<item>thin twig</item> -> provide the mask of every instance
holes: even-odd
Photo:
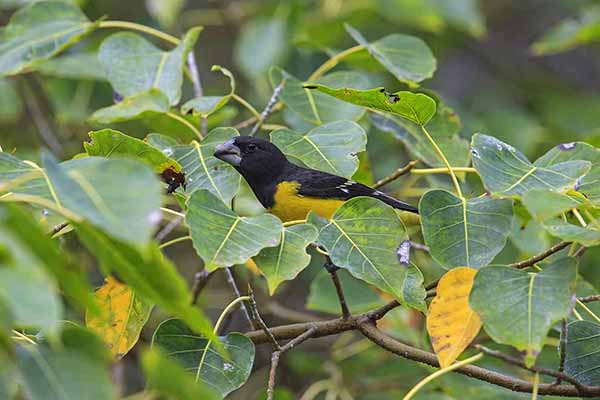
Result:
[[[248,289],[250,300],[249,300],[252,317],[256,324],[266,333],[270,340],[273,345],[275,351],[280,351],[281,349],[279,344],[260,315],[256,302],[252,288],[250,284],[248,284]]]
[[[210,279],[212,275],[210,272],[204,269],[194,274],[194,281],[191,292],[192,293],[191,304],[193,305],[197,303],[200,294]]]
[[[184,219],[185,218],[181,216],[177,216],[176,218],[168,222],[155,236],[156,241],[161,242],[165,239],[167,235],[173,231]]]
[[[273,93],[264,109],[261,113],[259,118],[249,134],[249,136],[253,136],[257,133],[261,126],[264,122],[270,115],[272,113],[275,106],[277,104],[278,98],[285,85],[286,80],[284,78],[274,90]]]
[[[430,250],[430,248],[426,245],[412,241],[410,241],[411,248],[413,248],[417,250],[420,250],[425,252],[429,252]]]
[[[226,267],[224,270],[227,280],[227,281],[232,289],[236,298],[241,296],[240,291],[235,279],[233,272],[230,267]],[[253,330],[257,329],[244,303],[240,303],[240,308],[246,319],[247,319],[248,323]]]
[[[564,366],[566,354],[566,343],[567,327],[567,323],[566,318],[561,321],[561,332],[560,336],[559,355],[559,365],[558,372],[563,373],[564,371]],[[561,377],[557,377],[554,384],[559,385],[562,381]]]
[[[391,174],[387,176],[376,182],[373,186],[373,188],[378,188],[388,184],[393,181],[411,171],[420,160],[413,160],[408,162],[405,166],[399,168]]]
[[[327,257],[325,263],[325,267],[329,273],[334,284],[340,305],[342,313],[342,318],[347,319],[351,317],[351,314],[348,307],[343,290],[341,283],[337,274],[338,267],[334,265],[329,257]]]
[[[537,263],[559,251],[563,249],[572,243],[567,241],[562,241],[540,254],[523,261],[511,264],[508,264],[508,268],[509,267],[520,269],[526,268],[532,266]]]
[[[63,222],[53,227],[50,233],[50,236],[53,236],[59,233],[60,232],[69,225],[69,222]]]
[[[188,53],[187,60],[187,64],[191,75],[194,92],[195,97],[203,97],[203,90],[199,70],[197,66],[195,55],[193,50]],[[208,128],[207,119],[205,116],[200,116],[200,123],[201,133],[203,137],[206,136]]]
[[[596,301],[600,301],[600,294],[596,294],[598,295],[592,295],[578,298],[578,300],[582,302],[583,303],[593,302]]]

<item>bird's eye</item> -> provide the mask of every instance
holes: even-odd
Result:
[[[249,152],[254,152],[257,148],[256,144],[251,144],[253,143],[249,144],[248,143],[247,150]]]

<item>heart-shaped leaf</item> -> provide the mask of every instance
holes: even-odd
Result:
[[[154,88],[159,90],[167,96],[171,105],[177,104],[181,96],[181,88],[183,80],[183,70],[187,55],[194,45],[202,28],[196,27],[188,31],[179,45],[173,50],[166,52],[158,48],[141,36],[131,32],[120,32],[112,35],[103,41],[99,50],[98,57],[107,72],[107,77],[116,92],[125,97],[134,96]]]
[[[305,89],[302,81],[283,70],[275,67],[270,70],[270,78],[273,86],[277,86],[280,82],[285,81],[280,97],[281,101],[295,114],[299,116],[305,122],[314,125],[342,120],[357,120],[365,113],[363,108],[337,99],[333,99],[325,94]],[[350,86],[360,89],[367,88],[369,84],[368,80],[362,75],[356,72],[348,71],[341,71],[328,74],[318,79],[317,83],[330,87],[339,88]]]
[[[102,65],[101,65],[95,52],[84,52],[64,55],[60,57],[54,58],[41,62],[37,62],[35,67],[37,71],[47,76],[69,79],[95,81],[106,81],[106,74]]]
[[[211,70],[214,71],[219,71],[229,79],[230,85],[230,90],[229,94],[222,96],[207,96],[197,97],[188,101],[182,105],[181,110],[182,114],[187,114],[191,112],[202,117],[207,117],[220,109],[227,104],[233,94],[234,94],[236,85],[234,76],[230,71],[217,65],[214,65]]]
[[[398,115],[420,126],[426,125],[428,121],[432,118],[436,110],[436,104],[434,100],[428,96],[422,93],[414,93],[406,91],[402,91],[394,93],[387,93],[383,87],[365,90],[360,90],[348,87],[334,88],[319,84],[305,84],[303,88],[310,89],[314,89],[339,99],[350,103],[380,111],[387,112]]]
[[[367,138],[366,134],[361,126],[351,121],[336,121],[316,127],[308,132],[303,134],[286,129],[281,129],[271,133],[271,141],[287,155],[298,159],[308,167],[328,172],[349,178],[355,173],[358,167],[358,158],[356,154],[365,150]]]
[[[111,157],[115,156],[124,157],[133,157],[145,163],[154,169],[156,172],[161,173],[167,169],[171,169],[176,172],[180,172],[182,168],[178,162],[171,158],[167,157],[164,153],[141,140],[124,134],[118,131],[110,129],[89,132],[89,136],[93,140],[89,143],[85,142],[84,147],[88,155],[92,156]]]
[[[596,386],[600,384],[600,370],[597,365],[600,365],[600,353],[598,350],[600,347],[600,324],[589,321],[575,321],[568,324],[567,329],[566,345],[565,364],[565,372],[585,385]]]
[[[25,7],[16,12],[11,18],[8,24],[2,31],[0,38],[0,75],[9,75],[16,74],[31,66],[37,61],[50,58],[77,42],[97,27],[97,23],[92,23],[76,5],[67,2],[45,1],[40,1]]]
[[[100,310],[98,316],[86,311],[85,320],[86,326],[97,334],[106,344],[114,357],[121,358],[131,350],[138,340],[141,332],[149,317],[153,307],[142,299],[129,287],[110,277],[105,280],[105,284],[95,292],[95,298]]]
[[[149,91],[125,98],[117,104],[97,110],[90,116],[89,121],[93,123],[103,124],[107,124],[132,120],[137,119],[156,114],[163,114],[169,112],[169,100],[167,96],[158,89],[150,89]]]
[[[592,164],[591,168],[576,184],[575,190],[584,194],[587,199],[597,206],[600,206],[600,149],[583,142],[573,142],[558,145],[534,162],[534,165],[541,167],[549,167],[553,164],[576,160],[584,160],[588,161]]]
[[[187,202],[186,223],[190,227],[193,245],[200,257],[204,260],[206,269],[210,271],[220,268],[243,263],[260,252],[264,247],[273,247],[279,244],[282,228],[281,222],[274,216],[270,214],[265,214],[255,217],[240,217],[228,208],[222,201],[206,190],[197,190],[189,198]]]
[[[284,228],[281,233],[281,237],[280,244],[276,247],[269,247],[262,250],[253,260],[267,280],[270,295],[273,295],[277,287],[284,281],[294,279],[310,262],[311,257],[306,253],[306,249],[309,244],[316,240],[318,233],[317,229],[313,226],[308,224],[300,224]]]
[[[394,209],[376,199],[365,197],[356,197],[345,202],[335,213],[329,222],[321,228],[317,243],[326,248],[334,264],[339,267],[346,269],[354,276],[367,282],[392,295],[405,304],[423,311],[425,307],[424,301],[425,292],[422,286],[423,282],[423,275],[416,266],[412,264],[407,267],[399,263],[396,252],[399,245],[408,239],[405,228]]]
[[[243,334],[233,333],[218,338],[229,357],[225,358],[217,350],[214,343],[206,338],[194,334],[181,320],[171,319],[160,323],[153,336],[152,345],[163,349],[167,356],[171,356],[188,370],[194,374],[196,382],[202,382],[216,390],[223,397],[244,384],[249,376],[254,362],[255,348],[253,342]]]
[[[463,200],[444,190],[433,190],[426,193],[421,199],[419,207],[423,234],[426,243],[430,248],[431,256],[446,268],[451,268],[459,266],[467,266],[473,268],[479,268],[490,263],[495,256],[503,249],[510,231],[512,218],[512,201],[505,199],[493,199],[485,197],[467,200]]]
[[[547,189],[557,191],[573,188],[578,178],[590,171],[591,164],[587,161],[569,161],[543,165],[532,164],[524,155],[513,147],[491,136],[475,134],[472,139],[472,148],[471,153],[474,165],[482,179],[487,190],[494,194],[505,196],[520,196],[529,190],[536,189]]]
[[[161,185],[153,171],[145,165],[137,161],[124,159],[109,159],[90,157],[77,160],[76,167],[68,170],[60,165],[48,153],[43,153],[42,158],[56,202],[76,214],[86,219],[115,237],[128,242],[140,245],[148,242],[151,238],[155,225],[158,223],[161,192]]]
[[[469,297],[477,271],[471,268],[459,267],[451,270],[444,274],[437,286],[437,293],[431,303],[427,317],[427,328],[432,344],[442,368],[451,365],[477,335],[481,327],[481,320],[469,305]]]
[[[428,46],[419,38],[412,36],[400,34],[393,34],[371,43],[366,40],[361,33],[349,25],[345,25],[346,30],[352,37],[357,42],[361,45],[365,46],[368,51],[376,60],[399,80],[413,85],[426,79],[432,77],[436,67],[436,60]]]
[[[485,330],[493,340],[499,343],[511,345],[522,351],[526,351],[526,364],[532,365],[543,346],[543,342],[552,326],[557,322],[567,316],[571,308],[577,273],[576,259],[566,257],[555,261],[546,267],[539,274],[502,266],[491,266],[482,269],[477,273],[470,297],[470,305],[482,318]]]
[[[229,204],[239,189],[240,181],[240,175],[232,166],[220,160],[213,156],[216,146],[230,139],[239,135],[238,131],[233,128],[214,128],[200,143],[193,141],[191,145],[181,146],[175,146],[166,148],[162,151],[172,155],[182,166],[183,170],[186,175],[186,193],[192,193],[199,189],[205,189],[217,196],[224,204]]]

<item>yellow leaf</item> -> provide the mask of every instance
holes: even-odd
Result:
[[[459,267],[449,271],[441,278],[437,287],[437,296],[432,300],[427,318],[427,329],[434,349],[441,367],[446,367],[452,364],[477,335],[481,327],[481,321],[479,317],[470,307],[468,301],[474,278],[477,270],[465,267]]]
[[[105,280],[105,284],[95,292],[95,299],[100,309],[99,313],[95,315],[87,312],[85,318],[86,326],[100,336],[107,345],[114,357],[119,358],[123,357],[137,342],[142,329],[147,321],[153,306],[144,302],[136,296],[132,289],[110,277]]]

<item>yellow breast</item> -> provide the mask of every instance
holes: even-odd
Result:
[[[269,211],[278,217],[284,222],[305,219],[307,215],[311,210],[323,218],[330,219],[337,209],[343,204],[344,200],[332,199],[324,199],[313,197],[299,195],[297,190],[299,186],[299,182],[283,182],[277,185],[276,191],[274,197],[275,204]]]

